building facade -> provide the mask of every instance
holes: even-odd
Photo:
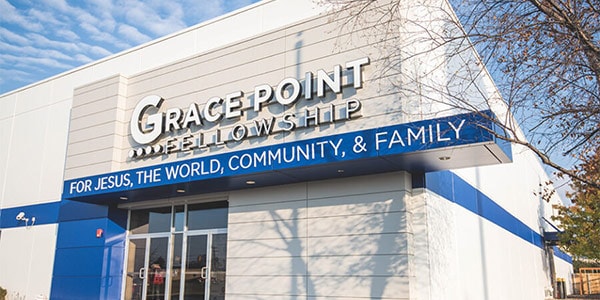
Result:
[[[449,46],[416,58],[413,54],[432,46],[419,28],[442,30],[435,13],[452,11],[444,1],[436,1],[438,9],[431,11],[428,1],[398,9],[422,23],[400,22],[390,38],[399,49],[383,49],[377,26],[343,26],[352,12],[340,12],[305,1],[270,0],[262,2],[24,88],[0,96],[0,164],[0,286],[8,289],[8,299],[549,299],[555,278],[571,279],[571,258],[543,241],[557,196],[548,203],[535,194],[548,178],[534,154],[496,138],[492,119],[504,118],[501,100],[478,113],[447,105],[443,95],[430,88],[441,79],[449,89],[455,88],[456,74],[478,72],[471,104],[477,106],[499,97],[490,78],[470,49],[458,59],[446,55]],[[392,69],[390,51],[396,51],[402,64]],[[368,20],[377,20],[377,9],[365,13]]]

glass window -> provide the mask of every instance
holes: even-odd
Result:
[[[175,206],[174,209],[174,223],[173,227],[175,228],[175,231],[183,231],[184,229],[184,221],[185,213],[184,206],[182,205],[180,206]]]
[[[171,207],[166,207],[162,208],[158,208],[139,210],[131,210],[130,229],[132,234],[154,233],[163,232],[170,232],[171,226]]]
[[[227,228],[228,218],[228,203],[224,201],[222,202],[207,203],[188,205],[188,216],[187,220],[188,230],[210,229],[217,228]]]

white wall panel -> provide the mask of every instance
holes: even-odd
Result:
[[[399,276],[390,277],[344,276],[341,277],[337,276],[326,276],[322,277],[313,277],[309,285],[309,291],[310,295],[317,295],[317,297],[329,297],[337,299],[406,299],[410,299],[409,294],[409,277]]]
[[[305,237],[307,230],[307,223],[306,219],[293,219],[291,220],[265,221],[258,222],[251,224],[245,223],[231,224],[228,228],[229,232],[228,236],[230,240],[247,239],[252,239],[256,240],[265,239],[285,239],[285,240],[297,237]]]
[[[349,234],[359,235],[380,234],[400,232],[406,232],[407,212],[394,212],[392,213],[369,214],[361,215],[353,215],[349,214],[344,216],[317,218],[310,218],[308,233],[309,237],[335,236]]]
[[[261,15],[257,15],[257,19],[253,20],[261,23],[262,27],[261,29],[266,31],[279,27],[274,24],[281,24],[279,23],[287,24],[291,23],[289,19],[298,20],[302,20],[306,18],[311,17],[324,10],[325,8],[312,1],[302,0],[304,1],[275,1],[269,2],[270,6],[265,6]],[[282,13],[274,14],[265,14],[271,9]]]
[[[54,249],[56,242],[56,236],[57,224],[49,225],[38,225],[27,228],[21,227],[2,230],[2,236],[0,240],[0,266],[2,266],[0,273],[0,282],[2,282],[2,287],[8,289],[8,299],[20,299],[33,300],[40,296],[48,298],[50,293],[52,275],[54,258]]]
[[[227,299],[236,299],[237,295],[239,294],[247,296],[252,295],[255,299],[259,299],[264,296],[276,296],[280,299],[285,298],[292,298],[295,296],[301,296],[306,295],[306,280],[304,276],[227,276],[226,289]]]
[[[121,165],[113,162],[103,161],[99,161],[94,163],[89,163],[84,166],[65,170],[65,179],[77,178],[81,177],[88,176],[90,167],[96,169],[97,174],[101,174],[108,173],[112,171],[117,167]]]
[[[111,123],[105,123],[97,126],[85,128],[69,132],[69,143],[75,143],[92,140],[92,137],[96,136],[100,137],[107,136],[114,136],[115,132],[115,124]],[[93,150],[92,145],[91,145],[88,150]]]
[[[228,258],[240,259],[244,258],[267,257],[288,257],[291,255],[289,249],[290,245],[299,245],[303,248],[306,247],[306,240],[305,236],[300,236],[296,237],[288,237],[284,239],[275,238],[259,239],[248,237],[248,239],[244,239],[234,240],[229,237],[228,244]],[[306,256],[306,251],[297,254],[297,256]],[[236,267],[246,268],[245,266],[241,265]],[[248,226],[253,226],[252,224],[248,224]]]
[[[252,209],[260,212],[266,208],[261,204],[271,204],[275,205],[282,203],[299,200],[306,200],[307,189],[306,184],[289,184],[291,185],[277,186],[265,188],[250,189],[246,190],[242,193],[235,193],[235,201],[230,201],[230,212],[235,212],[238,208],[246,212]],[[230,214],[230,221],[235,219],[237,214]],[[290,204],[295,206],[296,204]]]
[[[15,114],[17,115],[29,112],[33,110],[39,109],[44,107],[56,101],[53,97],[53,90],[51,82],[44,82],[34,87],[36,88],[22,90],[16,97],[16,105]]]
[[[306,218],[307,214],[306,209],[306,199],[302,200],[297,200],[287,201],[282,203],[262,204],[231,207],[229,209],[229,219],[228,224],[230,225],[240,223],[256,222],[274,220],[287,220],[296,218]]]
[[[349,236],[347,232],[345,235],[318,237],[310,237],[310,247],[306,254],[310,256],[346,256],[391,255],[395,254],[407,255],[409,251],[408,238],[409,233],[402,232],[379,234],[355,234],[353,230]]]
[[[228,257],[227,264],[227,277],[234,276],[293,276],[307,273],[307,267],[305,259],[300,257],[286,256],[281,257],[262,257],[240,258],[232,258]]]
[[[297,296],[342,298],[351,296],[364,299],[383,297],[394,299],[408,298],[409,262],[412,237],[407,225],[411,215],[405,211],[408,190],[410,190],[410,176],[405,172],[365,176],[240,191],[230,193],[230,221],[228,229],[228,269],[227,290],[228,296],[235,300],[244,295],[253,295],[258,298],[271,295],[279,295],[283,298]],[[270,289],[263,285],[263,279],[275,286]],[[250,286],[254,282],[255,288]]]
[[[7,182],[10,177],[8,170],[10,147],[12,140],[13,119],[11,118],[0,120],[0,140],[5,141],[0,144],[0,208],[4,207],[4,197],[5,189]]]
[[[40,202],[45,201],[55,201],[61,198],[65,161],[64,154],[66,150],[67,141],[68,137],[66,133],[69,127],[69,118],[70,114],[69,109],[71,103],[70,99],[55,103],[47,108],[48,117],[44,132],[45,136],[40,149],[43,149],[40,154],[43,158],[41,168],[41,174],[40,181],[44,184],[39,184],[39,196]]]
[[[194,54],[198,52],[198,44],[202,43],[208,47],[213,46],[212,39],[206,39],[202,41],[197,41],[193,31],[187,31],[176,35],[172,35],[164,39],[160,43],[156,43],[149,47],[144,47],[139,50],[139,70],[143,70],[172,62],[176,59],[186,57]],[[214,31],[214,33],[219,32],[226,32],[224,31]],[[211,26],[212,29],[215,26]],[[211,42],[205,42],[209,40]]]
[[[464,280],[460,276],[463,268],[475,268],[480,264],[477,260],[479,254],[470,252],[463,256],[471,260],[464,266],[460,264],[458,239],[457,238],[458,232],[468,232],[473,230],[473,227],[463,228],[458,226],[454,208],[451,202],[436,195],[427,193],[424,200],[426,204],[425,210],[426,218],[420,218],[419,229],[424,230],[428,240],[426,247],[428,249],[415,248],[415,254],[427,251],[428,262],[417,264],[415,266],[415,276],[429,276],[429,299],[464,299],[482,299],[477,297],[470,298],[460,292],[461,285],[468,285],[468,281]],[[474,283],[470,290],[478,290],[477,283]],[[477,279],[478,273],[465,273],[472,274],[473,278]],[[425,222],[427,228],[422,228]],[[474,234],[474,239],[478,236]],[[468,255],[473,253],[473,257]]]
[[[411,187],[409,173],[401,172],[399,173],[393,173],[397,176],[392,176],[388,173],[383,174],[373,175],[369,178],[368,184],[363,181],[363,177],[353,177],[337,182],[334,180],[328,180],[311,182],[308,191],[308,199],[314,199],[331,197],[342,198],[347,195],[356,195],[394,191],[408,191]],[[383,201],[390,202],[389,199],[384,199],[378,198]],[[369,197],[366,197],[366,202],[369,203]],[[334,188],[331,184],[336,183]],[[344,199],[339,199],[343,203]]]
[[[102,149],[100,148],[93,152],[88,152],[80,154],[72,155],[69,156],[66,164],[65,169],[69,170],[76,167],[102,163],[109,163],[115,161],[113,157],[113,147]]]
[[[366,198],[362,195],[349,195],[341,198],[337,197],[333,198],[329,197],[323,198],[311,199],[309,203],[309,216],[312,218],[317,217],[340,216],[351,214],[354,215],[381,213],[398,212],[406,210],[406,202],[402,200],[403,192],[378,192],[376,198]],[[337,191],[340,193],[343,191]]]
[[[388,255],[384,254],[362,256],[364,255],[347,255],[311,257],[308,259],[308,263],[310,274],[313,278],[329,276],[329,277],[340,276],[357,276],[368,277],[375,276],[379,277],[400,276],[404,276],[408,277],[410,274],[408,266],[408,262],[409,256],[401,253],[396,253]]]
[[[549,286],[549,279],[543,271],[548,269],[543,250],[523,240],[502,228],[463,209],[456,207],[456,214],[459,228],[465,228],[470,225],[471,230],[461,230],[457,233],[458,255],[460,270],[461,286],[461,294],[486,299],[511,299],[515,298],[530,299],[544,299],[544,292]]]
[[[102,136],[91,139],[79,141],[73,143],[69,143],[69,153],[72,155],[77,155],[87,153],[93,151],[91,148],[96,149],[104,149],[113,147],[117,141],[118,138],[113,135],[105,135],[107,136]]]
[[[4,120],[4,119],[13,117],[15,113],[16,102],[17,100],[17,95],[13,94],[0,98],[0,120]]]
[[[41,183],[41,177],[44,160],[42,151],[44,151],[43,142],[45,139],[45,128],[48,124],[49,114],[48,106],[42,109],[38,109],[18,115],[14,120],[14,130],[10,144],[9,157],[8,163],[6,167],[6,171],[8,175],[4,195],[4,207],[8,207],[32,204],[39,202],[40,196],[38,188]]]

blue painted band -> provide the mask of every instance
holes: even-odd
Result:
[[[533,245],[542,249],[544,248],[544,241],[542,236],[495,202],[490,198],[455,174],[449,171],[426,173],[426,188],[447,200],[453,202],[462,207],[487,220]],[[558,248],[554,246],[554,252],[556,256],[572,264],[572,258]]]
[[[23,206],[0,209],[0,228],[7,228],[22,227],[34,225],[54,224],[58,222],[58,218],[60,206],[60,202],[51,202],[47,203]],[[25,214],[21,220],[17,220],[16,216],[21,212]],[[35,218],[35,221],[32,219]]]
[[[310,139],[261,147],[140,168],[92,176],[64,181],[63,198],[67,199],[183,183],[203,180],[320,165],[331,163],[389,156],[470,144],[489,143],[499,142],[486,128],[495,128],[492,121],[494,117],[490,112],[475,114],[465,114],[435,119]]]

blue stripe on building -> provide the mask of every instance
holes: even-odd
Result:
[[[57,223],[60,205],[60,201],[46,203],[0,209],[0,228],[10,228],[27,226],[34,225],[38,225],[53,224]],[[27,222],[23,219],[17,221],[16,217],[20,212],[24,213],[24,217],[28,219]],[[33,219],[35,216],[35,222]]]
[[[528,226],[495,202],[490,198],[455,174],[449,171],[440,171],[426,174],[426,188],[431,191],[450,201],[487,220],[527,242],[543,250],[544,244],[543,236]],[[558,247],[554,247],[554,251],[555,255],[569,263],[572,263],[572,257],[561,251]]]

